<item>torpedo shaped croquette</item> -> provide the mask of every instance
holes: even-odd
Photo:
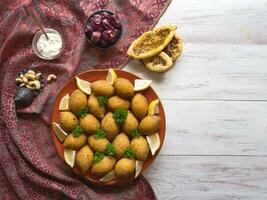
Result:
[[[88,145],[86,145],[80,149],[77,154],[75,160],[76,160],[75,163],[78,167],[79,166],[82,171],[83,174],[89,169],[92,164],[93,158],[94,155],[92,150],[91,149]]]
[[[87,97],[81,90],[77,89],[73,91],[70,96],[69,101],[70,111],[76,114],[80,111],[86,108],[87,106]]]
[[[113,86],[112,86],[105,80],[98,80],[96,81],[95,81],[91,84],[91,88],[93,92],[94,93],[98,96],[104,96],[109,97],[114,95],[114,90]]]

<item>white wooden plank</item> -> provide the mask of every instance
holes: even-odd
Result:
[[[173,100],[163,100],[163,104],[165,108],[167,123],[167,128],[165,140],[161,153],[163,155],[267,155],[267,102],[227,101],[195,101]]]
[[[131,60],[124,69],[134,73],[145,79],[153,79],[153,86],[158,92],[163,99],[208,99],[237,100],[267,100],[267,59],[266,55],[267,49],[267,45],[225,44],[191,44],[185,44],[183,53],[172,69],[165,73],[159,73],[151,72],[145,68],[141,62],[137,60]]]
[[[262,200],[267,200],[267,157],[247,157],[231,156],[227,157],[221,156],[184,156],[159,156],[148,170],[146,176],[151,184],[159,200],[197,200]]]
[[[223,0],[216,1],[210,0],[201,1],[195,0],[189,0],[185,1],[179,0],[174,0],[170,5],[165,15],[163,15],[158,25],[169,23],[175,24],[179,27],[179,32],[183,35],[185,42],[192,42],[197,43],[201,42],[214,43],[251,43],[262,44],[267,42],[267,28],[266,24],[267,16],[267,5],[266,0],[245,0],[241,1]]]

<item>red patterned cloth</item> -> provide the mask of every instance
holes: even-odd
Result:
[[[64,164],[57,154],[50,136],[49,119],[54,98],[67,79],[79,72],[95,68],[121,68],[128,60],[126,53],[129,44],[143,32],[151,29],[168,5],[171,0],[81,0],[44,0],[40,1],[22,0],[0,0],[0,114],[0,199],[104,199],[139,199],[151,200],[156,198],[150,185],[142,176],[129,186],[110,188],[96,188],[85,180],[78,177]],[[83,24],[87,15],[98,9],[108,9],[117,13],[122,21],[124,30],[122,39],[113,47],[107,50],[92,49],[84,37]],[[55,82],[46,84],[45,88],[29,107],[21,110],[16,113],[13,98],[15,87],[14,78],[24,68],[33,68],[43,73],[45,79],[49,73],[55,73],[59,79]],[[53,61],[40,60],[34,53],[31,47],[33,37],[38,28],[27,14],[25,7],[30,7],[39,15],[45,27],[50,27],[60,31],[65,41],[65,48],[63,54],[57,59]]]

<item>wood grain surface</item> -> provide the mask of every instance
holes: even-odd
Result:
[[[189,0],[185,1],[179,0],[173,0],[169,7],[160,20],[158,26],[165,24],[175,24],[184,41],[183,53],[172,69],[163,74],[153,73],[145,69],[141,62],[136,60],[131,60],[125,69],[147,79],[153,79],[153,86],[160,96],[165,108],[167,123],[166,139],[159,156],[145,175],[153,186],[159,200],[179,199],[184,200],[267,200],[267,194],[267,0],[244,0],[240,1],[226,0]]]

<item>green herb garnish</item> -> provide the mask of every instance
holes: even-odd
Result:
[[[108,100],[109,99],[105,96],[97,96],[97,98],[99,105],[104,106],[107,104]]]
[[[106,134],[103,130],[99,128],[100,129],[97,129],[95,137],[98,139],[103,138],[107,135]]]
[[[76,113],[77,116],[82,118],[86,117],[86,116],[89,112],[89,108],[87,107],[82,109]]]
[[[132,158],[134,155],[134,153],[132,149],[131,148],[127,148],[124,153],[124,157],[127,158]]]
[[[113,117],[116,123],[119,124],[123,124],[126,120],[128,114],[127,110],[123,109],[118,109],[113,113]]]
[[[99,152],[95,152],[94,156],[93,157],[93,163],[99,162],[100,161],[104,158],[104,154]]]
[[[136,138],[140,136],[140,134],[138,130],[139,129],[133,129],[130,133],[130,135],[134,138]]]
[[[77,125],[72,131],[73,136],[76,137],[80,136],[83,132],[83,128],[79,125]]]
[[[108,143],[106,146],[105,150],[106,154],[110,156],[114,156],[115,154],[115,149],[113,145],[111,144],[113,143]]]

